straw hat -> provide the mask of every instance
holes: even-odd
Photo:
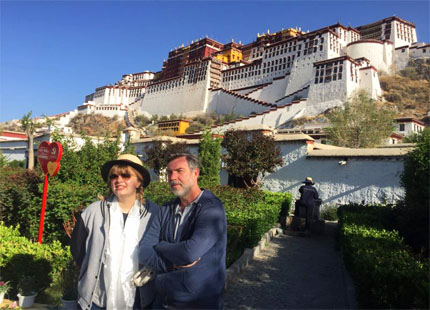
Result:
[[[311,177],[306,177],[305,181],[303,182],[302,183],[314,185],[315,183]]]
[[[130,154],[123,154],[118,156],[116,160],[109,161],[104,164],[101,169],[101,174],[104,180],[107,182],[108,177],[110,169],[115,165],[127,165],[132,167],[138,171],[142,175],[143,179],[142,182],[142,186],[145,187],[150,183],[150,175],[143,165],[141,161],[137,156]]]

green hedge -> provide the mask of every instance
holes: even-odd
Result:
[[[225,207],[228,225],[227,266],[234,262],[243,252],[245,248],[251,248],[257,245],[263,234],[276,225],[281,214],[288,214],[291,207],[292,195],[289,193],[275,193],[259,190],[254,188],[246,189],[240,189],[227,186],[216,186],[209,188],[223,203]]]
[[[229,264],[242,254],[244,249],[253,247],[257,245],[262,235],[277,223],[279,216],[288,215],[291,205],[292,195],[288,193],[275,193],[259,190],[255,188],[245,189],[239,189],[226,186],[215,185],[208,187],[224,204],[228,221],[228,235],[229,241],[228,245],[227,262]],[[5,221],[6,225],[22,224],[19,229],[22,235],[34,241],[37,239],[40,212],[42,187],[41,179],[35,172],[28,178],[28,172],[24,170],[16,172],[8,171],[8,176],[12,175],[16,181],[0,183],[0,196],[6,198],[0,203],[1,215]],[[69,241],[63,228],[63,223],[69,221],[73,211],[77,211],[96,200],[97,189],[90,184],[84,185],[76,183],[63,183],[56,179],[52,179],[49,184],[47,205],[45,215],[44,242],[61,241],[63,245],[67,245]],[[174,198],[167,182],[152,182],[145,191],[145,197],[160,205]],[[4,176],[7,171],[2,171]]]
[[[36,289],[41,299],[45,296],[44,291],[56,282],[62,271],[70,260],[71,256],[70,251],[68,247],[63,248],[59,241],[47,244],[41,244],[33,242],[22,236],[19,231],[19,225],[12,227],[5,226],[3,222],[0,222],[0,264],[2,280],[11,282],[12,290],[9,294],[12,296],[17,293],[17,286],[19,279],[25,276],[33,276],[36,281]]]
[[[15,226],[16,222],[20,224],[19,230],[21,234],[31,240],[36,241],[38,237],[38,233],[42,198],[43,188],[43,179],[38,171],[33,171],[22,169],[17,169],[13,170],[2,168],[0,171],[0,196],[0,221],[2,221],[8,226]],[[81,209],[97,199],[97,189],[90,184],[83,185],[78,183],[63,183],[54,177],[49,179],[47,200],[45,212],[44,230],[43,241],[48,242],[58,240],[67,245],[69,241],[64,230],[63,223],[71,220],[73,212]]]
[[[283,193],[264,191],[265,197],[265,201],[270,204],[280,205],[281,207],[280,214],[278,214],[282,217],[285,217],[289,215],[291,209],[293,196],[291,193],[285,192],[287,193]]]
[[[240,234],[236,233],[234,235],[240,235],[242,243],[245,247],[252,247],[257,245],[262,235],[276,224],[280,215],[288,214],[291,207],[292,195],[289,193],[275,193],[266,191],[262,191],[254,188],[246,189],[241,189],[218,185],[219,186],[211,186],[207,189],[211,191],[224,203],[229,226],[238,226],[242,227]],[[148,187],[144,193],[147,198],[160,205],[174,198],[167,183],[163,182],[153,182]]]
[[[391,230],[392,210],[391,206],[369,206],[349,205],[338,208],[339,224],[339,239],[345,262],[356,284],[357,296],[360,308],[374,308],[407,309],[416,308],[429,309],[429,290],[428,261],[418,261],[404,244],[402,239],[396,230]]]
[[[227,186],[216,185],[206,188],[215,194],[223,203],[225,207],[228,225],[227,265],[233,263],[243,252],[245,248],[251,248],[257,245],[261,239],[262,235],[275,225],[278,221],[279,217],[287,215],[291,207],[292,194],[288,193],[276,193],[260,190],[255,188],[245,189],[240,189]],[[145,191],[145,196],[149,199],[160,205],[174,198],[167,183],[163,182],[152,182]]]

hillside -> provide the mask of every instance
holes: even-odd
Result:
[[[383,89],[384,93],[383,97],[386,101],[386,103],[391,104],[399,116],[407,116],[414,115],[416,118],[421,119],[425,116],[429,108],[430,88],[429,81],[423,80],[416,80],[398,75],[387,76],[381,76],[380,79],[381,88]]]
[[[416,118],[421,119],[426,115],[429,109],[430,93],[430,59],[419,59],[417,60],[411,59],[407,67],[394,75],[384,75],[380,76],[380,85],[384,92],[383,97],[387,104],[391,104],[399,116],[409,116],[414,115]]]
[[[80,133],[82,132],[90,136],[98,136],[103,137],[107,135],[113,137],[117,137],[117,130],[121,131],[126,128],[125,120],[121,119],[117,117],[112,118],[108,117],[98,114],[79,114],[69,121],[69,125],[75,133]]]

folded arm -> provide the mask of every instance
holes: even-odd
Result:
[[[174,264],[179,266],[183,266],[191,264],[195,262],[214,246],[217,241],[221,238],[224,231],[226,223],[225,216],[225,212],[223,206],[211,205],[207,205],[203,207],[196,220],[194,230],[190,238],[186,240],[176,243],[171,243],[164,241],[162,241],[155,246],[156,252]]]
[[[162,257],[155,251],[154,246],[158,244],[160,239],[162,212],[158,212],[157,216],[153,220],[149,228],[142,239],[139,245],[139,263],[143,265],[147,266],[159,272],[166,272],[171,269],[173,264],[167,261]]]

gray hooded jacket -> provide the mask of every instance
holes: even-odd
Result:
[[[106,299],[105,292],[101,279],[103,279],[102,272],[106,257],[105,249],[108,238],[110,223],[109,211],[113,196],[104,201],[98,201],[93,203],[86,208],[78,218],[72,234],[71,247],[71,252],[75,261],[80,267],[80,272],[78,282],[78,302],[83,310],[91,309],[92,302],[99,306],[103,306]],[[140,216],[139,235],[141,240],[144,235],[151,224],[155,216],[159,211],[159,207],[153,202],[147,200],[140,206]],[[155,295],[154,284],[152,281],[139,289],[141,299],[140,303],[143,308],[151,303]]]

